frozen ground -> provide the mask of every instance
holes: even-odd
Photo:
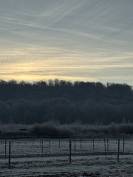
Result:
[[[117,164],[115,157],[109,156],[111,157],[97,156],[84,157],[80,156],[82,157],[74,157],[73,160],[72,164],[69,164],[66,158],[62,157],[55,158],[51,157],[47,158],[29,158],[13,159],[12,162],[12,168],[10,169],[7,168],[7,163],[5,160],[1,160],[0,163],[0,176],[3,177],[8,177],[15,176],[13,177],[32,176],[36,176],[41,177],[39,176],[56,175],[63,176],[63,174],[83,174],[83,172],[86,172],[96,174],[101,174],[98,176],[107,177],[118,177],[116,176],[123,177],[132,177],[133,175],[133,158],[128,156],[125,156],[121,157],[121,161]]]
[[[62,177],[71,176],[76,177],[76,176],[80,177],[84,176],[84,177],[88,176],[95,177],[133,177],[133,155],[121,155],[119,164],[116,160],[116,155],[106,155],[108,156],[103,155],[87,155],[87,151],[91,152],[93,151],[92,142],[82,142],[81,145],[78,141],[76,144],[73,141],[72,148],[72,153],[76,155],[72,156],[72,164],[69,164],[68,147],[68,141],[62,141],[59,145],[59,141],[51,141],[50,146],[48,141],[44,143],[43,151],[43,155],[41,158],[42,149],[39,141],[15,141],[12,145],[12,154],[15,157],[11,159],[11,169],[8,169],[8,158],[5,159],[3,155],[5,146],[4,142],[1,142],[0,147],[0,177],[25,177],[25,176],[29,177],[33,176],[37,177],[48,176],[56,176]],[[101,141],[97,141],[95,144],[95,150],[94,154],[98,152],[104,152],[104,143]],[[117,151],[117,141],[111,141],[109,148],[109,152]],[[126,141],[125,152],[132,152],[132,141]],[[7,144],[7,152],[8,150],[8,142]],[[85,154],[82,156],[77,154]],[[122,143],[121,145],[121,151],[122,149]],[[26,157],[22,157],[23,154]]]

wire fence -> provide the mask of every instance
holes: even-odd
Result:
[[[7,168],[11,168],[13,164],[12,160],[16,158],[22,158],[43,157],[41,158],[50,157],[59,157],[63,156],[69,162],[67,163],[72,163],[73,161],[73,157],[77,156],[102,155],[104,156],[113,155],[117,162],[121,161],[120,160],[120,156],[123,155],[128,155],[133,154],[133,143],[132,139],[127,139],[123,138],[114,138],[86,139],[79,139],[61,138],[57,138],[53,139],[49,138],[43,138],[11,139],[1,139],[0,142],[0,159],[5,160],[7,164]]]

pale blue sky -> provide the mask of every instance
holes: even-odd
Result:
[[[133,0],[0,0],[0,79],[10,80],[8,79],[26,80],[33,81],[31,80],[53,79],[57,78],[61,79],[72,80],[98,81],[105,82],[119,82],[133,84]]]

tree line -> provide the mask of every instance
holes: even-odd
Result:
[[[104,84],[97,82],[71,82],[60,80],[51,80],[47,82],[43,81],[31,83],[11,81],[0,81],[0,124],[15,123],[30,124],[47,122],[52,121],[58,122],[62,124],[69,123],[78,122],[90,124],[109,124],[113,122],[117,123],[128,122],[133,122],[133,91],[132,87],[126,84],[118,84],[110,83]]]

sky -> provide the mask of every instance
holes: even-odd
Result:
[[[61,79],[73,81],[79,80],[88,81],[112,82],[127,83],[133,86],[133,0],[0,0],[0,79],[5,80],[18,80],[33,81],[55,79]]]

